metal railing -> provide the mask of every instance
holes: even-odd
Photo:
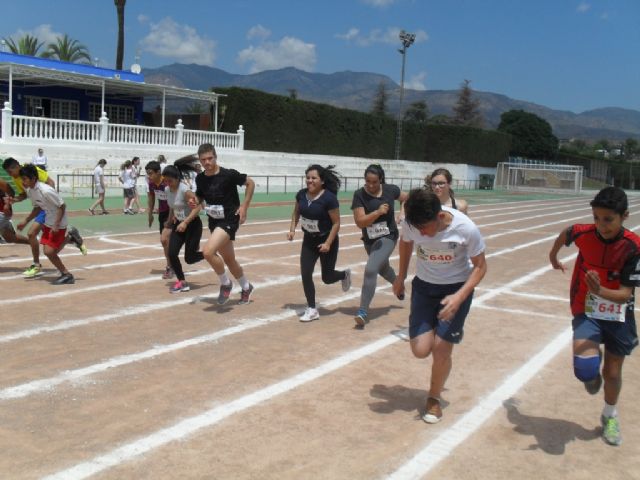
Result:
[[[248,175],[253,179],[256,185],[255,192],[260,193],[294,193],[306,186],[304,175]],[[63,186],[62,190],[71,193],[74,199],[78,196],[95,196],[93,174],[91,173],[74,172],[70,174],[57,174],[56,187],[59,192]],[[386,177],[386,183],[397,185],[403,191],[407,191],[424,186],[424,179],[412,177]],[[354,191],[364,186],[364,179],[360,177],[341,177],[342,182],[340,191],[345,192]],[[479,188],[479,180],[454,180],[452,186],[453,190],[470,190]],[[105,185],[108,195],[111,188],[123,189],[122,185],[118,179],[119,175],[114,173],[104,173]],[[146,188],[145,176],[140,176],[136,186]]]

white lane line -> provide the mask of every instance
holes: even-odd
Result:
[[[520,316],[525,318],[525,319],[529,320],[532,315],[531,311],[501,307],[491,306],[484,304],[479,304],[477,305],[473,305],[474,308],[496,311],[503,313],[507,313]],[[539,312],[535,312],[535,316],[545,318],[556,320],[566,321],[571,318],[570,314],[564,315],[550,314]]]
[[[322,375],[313,376],[304,382],[293,381],[301,376],[306,379],[310,372],[326,369],[326,365],[339,365],[325,373],[330,373],[357,360],[372,354],[398,341],[399,337],[388,335],[377,341],[356,350],[359,354],[354,357],[352,352],[347,354],[348,362],[344,355],[298,375],[282,381],[200,414],[183,420],[174,425],[133,441],[108,453],[44,478],[51,480],[83,479],[107,469],[121,464],[175,440],[180,440],[231,415],[265,402],[276,396],[287,392]],[[528,371],[523,366],[515,373],[524,372],[516,378],[525,378],[522,385],[547,363],[532,363],[535,358],[544,358],[541,352],[526,364]],[[567,343],[567,339],[561,335],[542,351],[545,352],[560,339],[563,343],[556,347],[556,352]],[[458,434],[459,442],[452,445],[451,450],[473,432],[469,431]],[[419,453],[414,459],[420,458],[419,466],[421,469],[424,462]],[[510,381],[508,385],[512,387],[518,382]],[[487,419],[495,409],[485,415]],[[563,335],[570,334],[570,328]],[[426,449],[420,453],[425,456]],[[239,403],[243,408],[238,408]],[[447,438],[444,434],[440,437]],[[449,451],[441,458],[448,455]]]
[[[535,375],[553,358],[570,343],[572,336],[572,329],[569,327],[556,336],[546,347],[523,365],[503,382],[500,386],[483,399],[472,409],[465,414],[453,425],[447,429],[428,444],[406,463],[386,478],[390,480],[398,480],[421,479],[436,465],[451,454],[455,448],[463,442],[472,434],[501,407],[504,401],[510,398]]]
[[[297,316],[297,312],[289,309],[283,312],[262,318],[249,318],[241,320],[238,325],[230,327],[211,333],[168,344],[161,344],[144,351],[116,356],[103,362],[72,370],[66,370],[55,376],[0,389],[0,400],[9,400],[21,398],[38,393],[51,390],[66,382],[73,382],[85,377],[106,371],[110,369],[131,364],[173,352],[207,343],[215,342],[225,337],[237,334],[255,328]],[[321,303],[320,307],[335,305],[359,297],[359,291],[349,294],[331,298]],[[390,288],[389,284],[376,288],[377,291]],[[277,280],[271,284],[278,284]]]
[[[212,426],[233,415],[261,404],[275,397],[287,393],[296,388],[318,379],[361,359],[377,352],[398,341],[397,337],[387,336],[377,341],[347,352],[329,361],[284,380],[243,396],[235,400],[206,411],[196,416],[187,418],[180,422],[122,446],[106,454],[43,478],[46,480],[83,479],[132,459],[171,442],[185,438],[204,428]]]

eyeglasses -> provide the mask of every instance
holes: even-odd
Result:
[[[449,183],[445,182],[431,182],[431,186],[434,187],[443,187],[447,185]]]

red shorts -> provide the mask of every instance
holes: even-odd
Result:
[[[64,245],[66,238],[66,228],[60,229],[54,234],[51,228],[43,224],[42,229],[42,233],[40,241],[40,244],[49,246],[56,250],[60,249]]]

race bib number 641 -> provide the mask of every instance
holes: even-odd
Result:
[[[609,301],[597,295],[590,293],[586,295],[585,304],[585,314],[590,318],[607,321],[625,322],[625,312],[627,307],[627,303],[622,304]]]

